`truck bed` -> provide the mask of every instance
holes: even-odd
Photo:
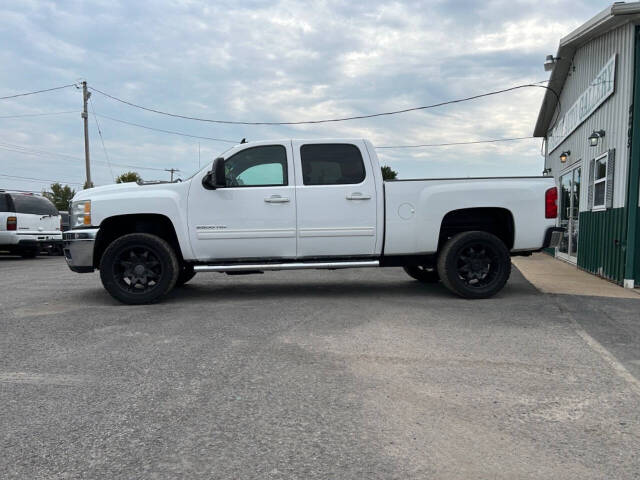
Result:
[[[438,247],[440,227],[445,219],[445,215],[449,216],[457,211],[465,211],[471,215],[479,209],[493,209],[511,217],[513,224],[513,240],[512,251],[537,250],[543,243],[546,229],[555,225],[556,219],[545,219],[545,191],[555,186],[553,177],[540,177],[525,176],[515,177],[441,178],[384,181],[385,199],[384,203],[385,217],[385,230],[384,255],[428,254],[436,252]]]

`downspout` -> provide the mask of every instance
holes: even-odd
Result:
[[[631,149],[629,157],[628,183],[626,203],[627,213],[627,228],[624,288],[634,288],[636,275],[635,268],[635,258],[638,253],[637,248],[637,237],[639,201],[640,166],[640,26],[635,26],[634,55],[634,75],[632,128]]]

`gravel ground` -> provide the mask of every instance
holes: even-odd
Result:
[[[541,295],[515,270],[507,287],[493,300],[469,301],[453,297],[440,285],[424,286],[412,280],[400,269],[277,272],[248,276],[201,274],[159,305],[136,307],[119,305],[102,290],[97,273],[80,275],[69,271],[61,258],[0,259],[0,478],[54,478],[129,479],[133,478],[334,479],[542,479],[640,479],[640,300]]]

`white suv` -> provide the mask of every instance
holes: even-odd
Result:
[[[0,250],[7,251],[14,254],[18,254],[26,258],[36,257],[44,249],[52,249],[62,244],[62,237],[59,213],[55,206],[47,199],[39,195],[11,192],[0,190]]]

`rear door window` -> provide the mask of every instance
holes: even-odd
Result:
[[[365,178],[365,166],[359,148],[351,144],[307,144],[300,147],[301,162],[304,185],[326,185],[357,184],[363,182]]]
[[[54,205],[48,200],[42,197],[29,195],[12,195],[11,198],[12,198],[16,213],[40,215],[50,215],[57,216],[58,212]]]

